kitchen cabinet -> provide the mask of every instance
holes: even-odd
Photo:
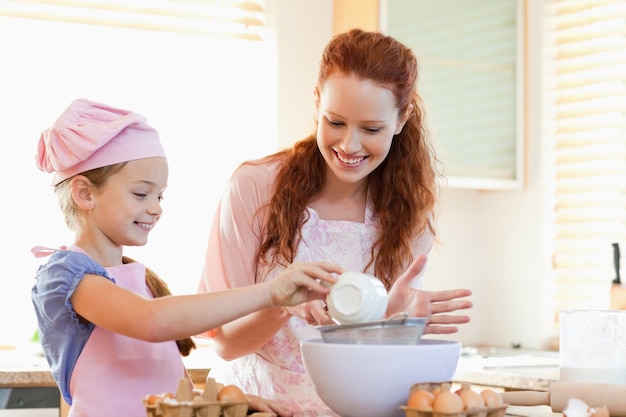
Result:
[[[0,388],[0,417],[6,416],[15,417],[23,416],[26,417],[60,417],[60,398],[58,389],[55,387],[24,387]]]

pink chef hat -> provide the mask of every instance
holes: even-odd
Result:
[[[73,101],[49,129],[44,130],[40,136],[36,160],[38,168],[45,172],[53,172],[53,186],[72,176],[93,169],[128,161],[151,157],[166,157],[159,139],[158,132],[146,122],[146,118],[140,114],[84,99],[78,99]]]

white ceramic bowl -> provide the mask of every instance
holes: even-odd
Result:
[[[383,283],[375,277],[364,273],[356,272],[347,272],[338,276],[338,280],[333,286],[328,296],[326,301],[330,315],[340,324],[349,324],[378,321],[384,317],[387,308],[388,300],[388,295]]]
[[[322,400],[334,411],[342,417],[402,417],[403,413],[398,407],[406,404],[410,387],[416,383],[451,381],[455,372],[461,350],[460,342],[422,338],[418,345],[363,345],[326,343],[321,339],[304,340],[300,345],[305,368]]]

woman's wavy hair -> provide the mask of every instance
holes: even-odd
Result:
[[[62,211],[67,225],[70,230],[75,231],[81,222],[80,210],[72,197],[70,186],[71,178],[69,178],[56,185],[54,190],[58,197],[60,207]],[[120,171],[127,162],[123,162],[83,172],[81,175],[87,177],[96,188],[102,187],[110,176]],[[146,284],[154,298],[156,298],[172,294],[168,286],[155,272],[146,267],[146,275],[145,273]],[[196,348],[195,341],[190,337],[175,341],[182,356],[188,356],[192,350]],[[136,261],[128,257],[124,256],[122,260],[124,264]]]
[[[365,270],[374,264],[374,273],[389,288],[397,276],[413,259],[411,248],[412,239],[428,228],[434,234],[434,211],[437,195],[436,168],[438,163],[424,119],[425,115],[421,98],[417,93],[418,61],[411,50],[393,38],[380,33],[355,29],[333,37],[323,52],[316,89],[320,92],[329,76],[338,73],[372,81],[393,91],[400,116],[412,106],[412,111],[401,132],[394,137],[388,156],[369,176],[369,194],[373,204],[373,209],[380,222],[380,229],[372,249],[370,260]],[[302,224],[307,220],[305,215],[307,203],[319,194],[325,181],[325,162],[318,148],[315,133],[288,149],[267,157],[280,158],[283,162],[274,185],[275,189],[267,210],[264,239],[259,250],[259,262],[273,266],[294,260]]]

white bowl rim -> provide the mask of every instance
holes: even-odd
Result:
[[[389,344],[385,345],[371,344],[336,343],[330,343],[326,342],[321,338],[313,338],[305,339],[300,342],[301,346],[306,345],[325,345],[330,347],[328,348],[339,349],[362,349],[381,350],[381,348],[393,350],[413,350],[417,348],[427,349],[441,347],[442,345],[453,346],[461,346],[461,342],[452,340],[428,338],[422,337],[419,343],[407,345],[405,344]]]

